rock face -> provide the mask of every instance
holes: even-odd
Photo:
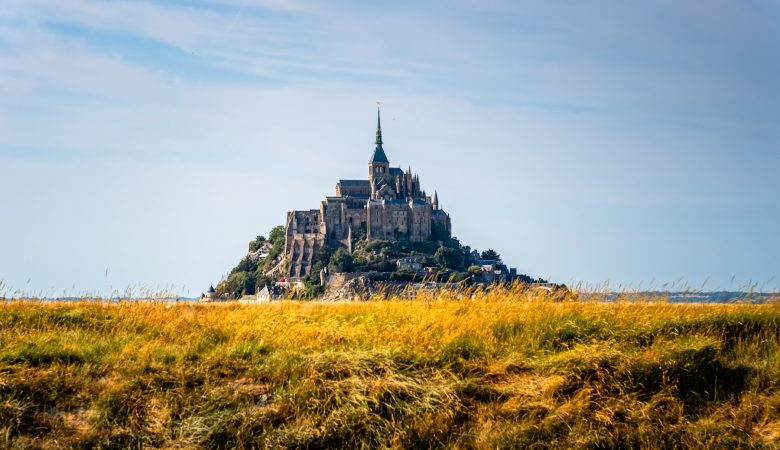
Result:
[[[329,276],[325,291],[322,299],[335,301],[340,300],[353,300],[358,301],[363,300],[367,300],[376,290],[373,282],[363,275],[342,273]]]

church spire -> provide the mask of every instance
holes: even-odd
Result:
[[[379,102],[377,102],[377,121],[376,142],[375,140],[376,147],[369,163],[370,165],[375,163],[390,164],[386,156],[382,147],[382,140],[381,127],[379,106]],[[375,171],[372,169],[369,170],[373,173]],[[386,170],[380,173],[388,172]]]
[[[380,111],[379,102],[377,102],[377,124],[376,139],[375,144],[380,145],[382,144],[381,123],[380,120]]]
[[[439,203],[437,191],[435,191],[434,197],[433,199],[432,206],[434,210],[438,210],[439,208]]]

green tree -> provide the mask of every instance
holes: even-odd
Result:
[[[249,252],[254,252],[261,248],[266,242],[266,238],[264,236],[260,235],[257,238],[249,243]]]
[[[266,270],[268,270],[273,261],[284,251],[285,241],[285,234],[284,227],[280,226],[275,226],[270,232],[267,241],[271,243],[272,247],[268,255],[263,262],[262,266]]]
[[[332,256],[332,249],[326,245],[317,249],[313,261],[312,268],[308,276],[314,284],[318,284],[321,282],[320,275],[321,270],[329,265],[330,259]]]
[[[261,274],[255,274],[255,292],[256,292],[262,289],[266,285],[270,286],[274,283],[272,279]]]
[[[354,269],[353,258],[345,249],[339,247],[332,255],[329,262],[328,267],[329,271],[335,273],[350,272]]]
[[[361,222],[360,226],[356,228],[353,228],[352,235],[352,242],[355,243],[365,241],[367,237],[367,222]]]
[[[232,297],[238,298],[245,294],[251,295],[255,293],[255,278],[248,273],[242,271],[231,274],[228,278],[218,285],[216,292],[217,296],[222,296],[223,294],[227,294]]]
[[[257,267],[257,262],[247,257],[245,257],[240,261],[238,265],[231,270],[230,274],[233,274],[241,272],[245,272],[252,273],[256,271]]]
[[[461,251],[464,256],[464,265],[468,267],[471,263],[471,257],[470,255],[472,250],[470,246],[466,245],[462,246]]]
[[[483,260],[500,260],[500,256],[496,251],[492,249],[489,249],[482,252],[481,256]]]
[[[445,240],[443,244],[446,247],[455,249],[459,251],[463,248],[460,242],[457,237],[452,237],[452,238]]]
[[[396,269],[396,264],[390,261],[386,260],[382,261],[378,264],[378,266],[379,270],[383,272],[394,272]]]
[[[440,247],[436,252],[434,256],[437,263],[447,268],[455,269],[459,267],[463,264],[463,256],[460,251],[453,248],[445,247]]]
[[[268,239],[272,244],[276,244],[280,241],[284,245],[285,235],[285,231],[283,226],[276,226],[270,231]]]
[[[392,247],[393,243],[387,240],[371,240],[366,244],[365,249],[367,252],[376,253],[380,253],[383,248]]]

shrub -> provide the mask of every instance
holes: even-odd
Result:
[[[332,255],[328,264],[328,268],[330,272],[334,273],[351,272],[354,268],[353,259],[351,255],[343,248],[338,248]]]

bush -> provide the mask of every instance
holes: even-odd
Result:
[[[500,260],[500,256],[496,251],[492,249],[484,250],[481,254],[481,258],[484,260],[491,260],[496,261]]]
[[[406,269],[390,273],[389,281],[408,282],[417,282],[422,281],[423,275],[413,271]]]
[[[436,251],[438,247],[437,242],[411,242],[410,247],[412,251],[421,253],[427,255],[433,255]]]
[[[458,268],[462,265],[463,261],[463,255],[457,250],[453,248],[445,247],[440,247],[435,254],[435,258],[438,263],[443,266],[447,268],[454,269]]]
[[[338,248],[332,255],[329,262],[328,267],[329,271],[333,273],[338,273],[349,272],[353,271],[354,267],[353,260],[352,256],[343,248]]]
[[[385,261],[380,262],[378,266],[380,271],[385,272],[392,272],[396,270],[396,264],[390,261],[385,260]]]
[[[249,252],[254,252],[261,248],[266,242],[266,238],[264,236],[260,235],[254,240],[249,242]]]
[[[370,240],[365,247],[365,251],[372,253],[380,253],[383,248],[387,248],[393,246],[392,242],[385,240]]]
[[[218,297],[227,294],[234,298],[238,298],[245,294],[250,295],[255,293],[255,284],[256,278],[248,273],[243,271],[233,273],[224,281],[217,286],[216,293]]]

